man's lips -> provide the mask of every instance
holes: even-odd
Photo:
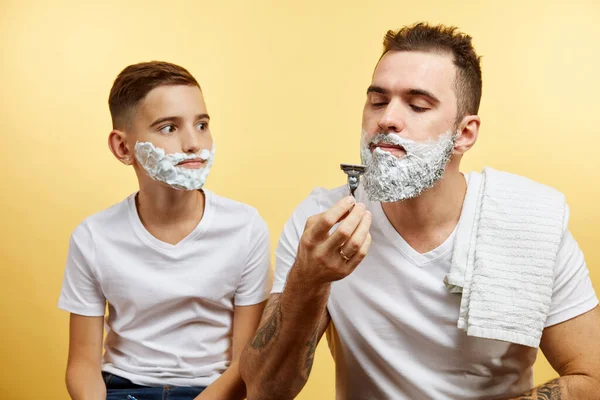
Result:
[[[384,151],[395,154],[406,154],[405,150],[401,145],[397,145],[385,143],[380,143],[376,144],[371,144],[370,147],[371,152],[375,150],[375,148],[379,148]]]

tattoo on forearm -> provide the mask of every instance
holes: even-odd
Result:
[[[560,382],[558,378],[543,385],[538,387],[518,398],[518,400],[558,400],[562,399],[561,393]]]
[[[280,302],[278,301],[267,306],[264,313],[269,316],[259,328],[250,344],[253,349],[261,349],[268,345],[268,343],[277,335],[282,317],[282,312]]]
[[[311,338],[307,343],[307,349],[304,367],[302,371],[302,374],[306,380],[309,375],[313,365],[316,348],[318,341],[318,335],[319,327],[317,327],[313,334]]]

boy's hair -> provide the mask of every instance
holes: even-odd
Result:
[[[110,92],[109,99],[109,107],[112,119],[113,129],[122,129],[128,125],[132,113],[140,101],[152,90],[160,86],[171,85],[187,85],[200,87],[196,80],[185,68],[171,63],[159,61],[152,61],[131,65],[125,68],[116,78]]]
[[[477,55],[473,47],[471,37],[459,31],[456,27],[440,25],[433,26],[426,23],[418,23],[411,26],[406,26],[395,32],[390,30],[386,34],[383,42],[384,48],[383,55],[389,51],[416,51],[452,54],[454,64],[457,68],[457,74],[455,80],[455,91],[457,98],[457,122],[467,115],[477,115],[482,93],[482,76],[480,62],[481,57]]]

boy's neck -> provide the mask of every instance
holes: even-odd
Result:
[[[205,195],[203,191],[199,190],[188,191],[184,190],[177,190],[162,186],[150,189],[142,187],[136,196],[136,206],[139,217],[143,225],[153,236],[162,241],[173,244],[177,243],[191,233],[196,227],[203,217],[205,205]]]

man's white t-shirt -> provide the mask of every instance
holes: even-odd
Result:
[[[533,386],[533,366],[538,350],[505,342],[467,336],[457,325],[461,296],[450,293],[443,282],[450,269],[455,232],[437,248],[424,254],[418,253],[398,234],[385,215],[379,202],[370,202],[361,186],[356,193],[358,201],[363,202],[372,213],[371,246],[365,259],[348,277],[333,283],[327,307],[332,322],[326,334],[336,363],[336,391],[338,399],[374,400],[401,399],[498,399],[524,393]],[[551,309],[545,326],[557,324],[593,309],[598,303],[582,253],[567,227],[568,216],[565,221],[565,232],[556,263]],[[308,217],[326,210],[349,193],[345,186],[332,190],[316,189],[296,209],[284,227],[276,252],[276,269],[273,293],[283,292],[287,275],[295,260],[298,244]]]
[[[219,377],[230,364],[232,355],[232,328],[234,307],[252,305],[265,301],[271,288],[269,236],[267,225],[254,208],[205,191],[205,208],[202,220],[190,234],[174,246],[160,241],[147,231],[139,218],[135,204],[135,195],[83,221],[72,234],[59,307],[72,313],[87,316],[104,316],[107,301],[109,311],[106,321],[106,336],[102,370],[123,377],[141,385],[207,386]]]

